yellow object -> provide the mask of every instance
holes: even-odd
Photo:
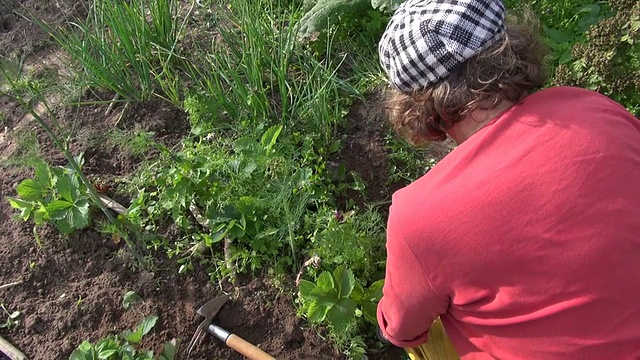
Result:
[[[405,349],[411,360],[459,360],[460,358],[447,335],[443,327],[441,320],[438,318],[432,325],[429,331],[429,338],[428,342],[417,347]]]

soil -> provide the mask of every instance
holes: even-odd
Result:
[[[29,359],[66,359],[83,340],[95,341],[134,327],[146,316],[157,315],[159,321],[142,343],[142,348],[160,352],[165,341],[176,338],[181,345],[179,358],[187,358],[186,347],[201,319],[195,311],[210,299],[222,294],[209,280],[205,270],[197,267],[187,275],[178,275],[176,262],[157,254],[156,270],[150,272],[129,268],[121,255],[123,244],[116,244],[111,237],[90,229],[64,237],[47,225],[36,230],[43,247],[38,246],[34,236],[33,224],[12,220],[14,212],[4,198],[15,195],[15,187],[23,179],[32,175],[29,168],[3,164],[0,189],[0,285],[21,281],[20,285],[0,290],[0,302],[9,312],[20,311],[19,324],[9,328],[0,326],[0,335],[22,350]],[[64,128],[73,130],[72,153],[84,153],[84,170],[90,178],[106,183],[117,189],[120,180],[135,172],[142,161],[155,155],[153,151],[143,155],[133,155],[104,138],[112,128],[137,129],[153,132],[155,140],[170,148],[178,144],[189,130],[185,113],[160,99],[146,103],[117,106],[107,113],[107,105],[63,106],[55,110]],[[215,319],[219,325],[255,344],[279,359],[342,359],[320,329],[315,329],[296,316],[292,279],[278,279],[277,284],[267,275],[257,274],[252,276],[242,276],[234,290],[226,289],[232,297]],[[361,197],[355,192],[349,194],[359,205],[388,200],[393,191],[405,184],[386,184],[388,166],[384,143],[385,127],[380,106],[381,94],[373,93],[363,102],[356,103],[349,114],[342,151],[335,161],[358,173],[366,184],[366,197]],[[56,26],[85,11],[80,2],[53,0],[44,4],[39,0],[15,1],[0,0],[0,48],[3,56],[23,56],[26,64],[38,62],[43,55],[51,52],[46,34],[35,24],[18,15],[29,13]],[[46,136],[14,101],[0,96],[0,111],[3,115],[0,136],[0,159],[5,160],[23,151],[18,140],[19,133],[32,132],[36,134],[43,155],[51,164],[60,165],[65,162],[60,153],[54,150]],[[190,359],[239,359],[243,358],[210,336],[195,348]],[[144,299],[127,310],[122,307],[122,295],[131,289]],[[396,349],[370,358],[391,359],[400,358]],[[113,190],[107,193],[127,207],[126,198]],[[94,99],[110,100],[113,94],[85,94]]]
[[[395,191],[408,184],[401,182],[388,184],[389,176],[389,169],[387,157],[388,150],[385,146],[385,136],[389,129],[385,119],[383,104],[384,93],[380,90],[368,94],[364,101],[357,100],[352,107],[347,115],[347,123],[343,132],[345,134],[340,153],[335,161],[344,164],[348,170],[356,173],[365,184],[364,194],[354,190],[349,190],[346,197],[354,201],[362,209],[366,204],[383,203],[383,212],[388,207],[391,196]]]
[[[0,0],[0,53],[3,57],[22,58],[46,48],[49,42],[49,37],[44,29],[33,19],[37,19],[54,28],[70,20],[86,14],[86,9],[83,1],[67,0]]]

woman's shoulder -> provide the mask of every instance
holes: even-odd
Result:
[[[523,99],[521,105],[539,106],[546,103],[547,105],[556,104],[561,107],[566,107],[575,104],[586,110],[590,108],[589,104],[602,105],[626,110],[623,106],[605,95],[589,89],[570,86],[557,86],[553,87],[545,88],[531,94]]]

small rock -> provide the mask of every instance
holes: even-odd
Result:
[[[25,322],[25,326],[28,332],[31,333],[37,333],[42,332],[43,329],[41,323],[42,322],[40,318],[36,315],[31,315],[26,318]]]

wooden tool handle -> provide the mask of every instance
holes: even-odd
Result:
[[[10,358],[8,359],[15,360],[26,360],[27,358],[23,353],[2,337],[0,335],[0,354],[4,354]]]
[[[232,333],[226,340],[226,345],[251,360],[275,360],[275,358],[271,356],[259,348],[238,336]]]

